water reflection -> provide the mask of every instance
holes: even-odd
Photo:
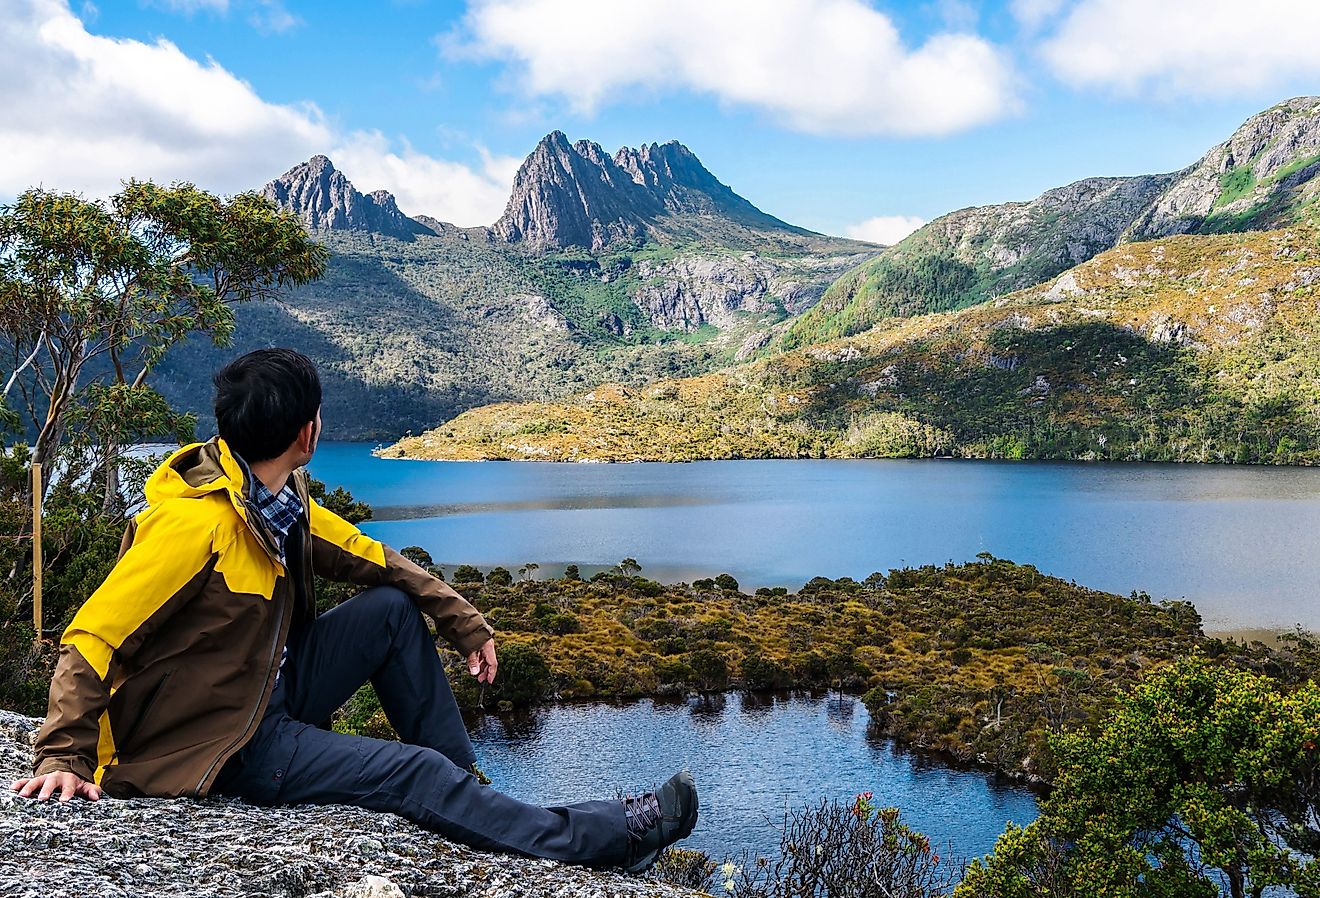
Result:
[[[690,844],[718,857],[752,851],[770,855],[778,844],[777,825],[785,808],[799,808],[827,798],[849,801],[859,792],[871,789],[878,804],[898,806],[910,824],[960,856],[986,853],[1008,819],[1023,825],[1037,815],[1034,796],[982,772],[945,768],[936,760],[896,750],[891,742],[876,738],[862,703],[854,696],[731,693],[671,702],[645,700],[627,704],[570,704],[544,708],[531,715],[489,715],[473,723],[471,731],[481,765],[501,789],[525,800],[548,804],[613,794],[620,788],[647,787],[685,766],[692,770],[702,792],[702,818]]]

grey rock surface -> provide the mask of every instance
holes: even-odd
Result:
[[[708,230],[713,220],[742,228],[791,236],[818,236],[764,213],[714,177],[688,148],[674,141],[635,148],[624,147],[611,156],[598,144],[584,139],[571,144],[563,133],[557,130],[543,138],[518,171],[505,212],[492,228],[501,239],[544,250],[576,246],[599,252],[611,244],[671,236],[676,220],[704,222],[697,230]]]
[[[1176,178],[1176,173],[1118,178],[1089,178],[1049,190],[1033,200],[964,209],[938,218],[895,247],[890,256],[926,254],[933,248],[983,271],[1005,273],[1005,282],[995,292],[1006,292],[1033,284],[1083,262],[1114,246],[1136,216]],[[1021,277],[1014,277],[1014,270],[1021,272]]]
[[[431,228],[410,218],[400,211],[393,195],[383,189],[364,195],[323,155],[317,155],[293,168],[264,187],[263,194],[280,208],[294,212],[310,230],[328,229],[365,231],[406,239],[415,235],[433,233]]]
[[[769,313],[797,314],[813,304],[835,278],[866,256],[849,255],[772,258],[748,252],[741,254],[685,254],[662,260],[644,259],[637,263],[638,285],[631,297],[653,326],[663,329],[692,331],[708,323],[724,330],[737,324],[738,313],[764,314]]]
[[[397,816],[342,806],[256,807],[233,799],[177,800],[151,799],[47,802],[18,798],[7,786],[31,770],[31,742],[41,721],[0,710],[0,898],[111,898],[268,896],[272,898],[444,898],[646,896],[681,898],[695,893],[652,880],[545,861],[477,851],[448,841]]]
[[[1131,225],[1124,239],[1144,240],[1184,233],[1201,233],[1279,227],[1295,221],[1303,208],[1313,205],[1320,192],[1320,97],[1299,97],[1279,104],[1248,119],[1228,140],[1212,148],[1162,193]]]

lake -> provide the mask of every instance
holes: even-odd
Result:
[[[420,545],[443,567],[461,563],[517,569],[530,561],[540,565],[539,575],[556,574],[567,562],[581,565],[584,575],[632,556],[653,579],[672,582],[730,572],[746,591],[765,585],[795,589],[814,575],[861,578],[878,569],[965,561],[984,551],[1093,588],[1116,592],[1147,591],[1154,599],[1185,598],[1197,605],[1210,632],[1320,629],[1320,487],[1319,469],[1182,465],[908,460],[780,460],[621,465],[383,460],[370,455],[371,443],[330,443],[320,446],[309,469],[331,486],[342,485],[376,510],[364,531],[396,547]]]
[[[684,846],[704,850],[717,860],[746,851],[776,857],[783,811],[834,799],[851,802],[860,791],[873,791],[875,805],[900,807],[903,820],[928,836],[937,852],[950,859],[987,853],[1009,819],[1023,826],[1038,814],[1034,797],[1024,789],[997,784],[995,777],[981,772],[953,770],[921,756],[897,750],[891,741],[870,736],[866,709],[856,698],[730,694],[673,703],[642,701],[619,705],[595,703],[558,705],[520,714],[486,715],[471,728],[479,762],[498,788],[526,801],[548,805],[654,786],[686,765],[697,780],[701,807],[698,826]]]
[[[448,570],[461,563],[517,569],[531,561],[545,577],[577,563],[586,575],[631,556],[654,579],[671,582],[731,572],[746,591],[763,585],[796,588],[815,575],[861,578],[893,567],[966,561],[985,551],[1097,589],[1193,600],[1212,632],[1320,627],[1315,584],[1320,581],[1320,469],[916,460],[796,460],[646,464],[460,463],[378,459],[366,443],[325,443],[309,468],[330,486],[342,485],[376,511],[363,530],[397,548],[419,544]],[[872,790],[876,804],[898,806],[908,822],[951,858],[985,854],[1008,819],[1023,825],[1037,814],[1033,794],[983,773],[953,770],[870,735],[866,710],[856,699],[730,695],[704,701],[568,704],[478,719],[471,730],[481,762],[501,789],[531,802],[554,804],[659,783],[685,764],[697,775],[705,808],[690,844],[719,858],[747,851],[773,855],[784,810]]]

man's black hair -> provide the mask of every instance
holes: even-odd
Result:
[[[293,443],[301,428],[315,419],[322,397],[321,385],[315,366],[306,356],[292,349],[272,348],[253,351],[229,362],[214,375],[215,394],[214,409],[219,436],[249,464],[278,457]]]

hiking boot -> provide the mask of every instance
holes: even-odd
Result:
[[[688,836],[694,828],[698,814],[698,802],[696,788],[691,774],[685,771],[675,775],[656,791],[622,798],[626,816],[628,841],[627,858],[623,864],[628,873],[642,873],[654,864],[664,848]]]

